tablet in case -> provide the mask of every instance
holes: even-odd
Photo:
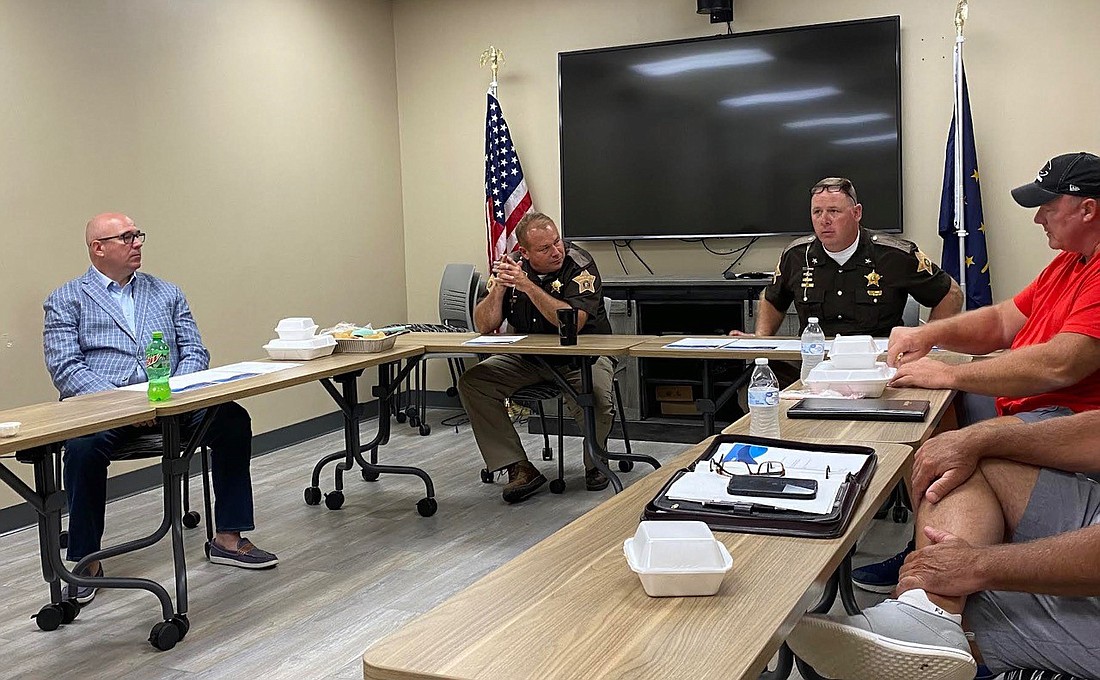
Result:
[[[787,417],[792,418],[890,421],[919,422],[924,421],[930,408],[930,403],[925,400],[873,399],[839,399],[810,397],[802,399],[788,410]]]
[[[715,437],[707,448],[691,467],[678,470],[645,507],[642,513],[642,520],[693,520],[705,522],[714,531],[781,535],[814,538],[834,538],[843,534],[851,520],[853,511],[872,479],[877,463],[877,457],[872,448],[863,446],[818,444],[731,434],[722,434]],[[830,513],[824,515],[774,508],[766,505],[766,498],[760,503],[712,504],[669,498],[667,494],[672,485],[701,461],[707,461],[713,457],[721,445],[738,443],[826,453],[863,454],[866,459],[859,471],[849,475],[841,487]]]

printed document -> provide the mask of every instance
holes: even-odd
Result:
[[[724,338],[684,338],[668,344],[664,345],[663,348],[672,349],[717,349],[724,348],[732,342],[731,338],[726,337]]]
[[[169,380],[170,388],[173,393],[179,393],[194,389],[275,372],[300,366],[298,362],[240,362],[237,363],[187,374],[175,376],[171,376]],[[148,382],[143,382],[117,388],[121,390],[142,392],[148,390]]]
[[[513,344],[527,337],[526,335],[481,335],[481,336],[465,341],[463,345],[504,345]]]

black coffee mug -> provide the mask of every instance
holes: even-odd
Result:
[[[560,345],[565,346],[577,345],[578,309],[571,307],[564,309],[559,309],[557,313]]]

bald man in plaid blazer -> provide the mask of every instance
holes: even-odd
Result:
[[[168,345],[173,376],[208,369],[209,357],[184,296],[177,286],[139,271],[145,236],[125,214],[107,213],[92,218],[85,231],[91,265],[84,275],[61,286],[45,300],[44,349],[46,365],[62,399],[146,381],[144,351],[153,331],[161,331]],[[276,555],[259,549],[239,532],[254,529],[251,483],[249,473],[252,435],[249,414],[235,402],[219,406],[203,443],[210,446],[217,532],[208,554],[211,562],[249,568],[267,568],[278,563]],[[64,474],[70,509],[68,559],[78,562],[100,548],[104,525],[107,471],[110,461],[119,459],[119,446],[138,435],[159,433],[159,427],[153,422],[136,426],[124,427],[66,441]],[[95,587],[69,588],[69,596],[86,605],[95,595]],[[94,560],[82,566],[82,573],[94,576],[102,575],[102,565]],[[185,436],[202,421],[202,411],[194,413],[185,425]]]

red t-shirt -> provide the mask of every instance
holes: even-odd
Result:
[[[1015,349],[1047,342],[1056,334],[1068,332],[1100,339],[1100,257],[1092,256],[1087,263],[1081,263],[1081,255],[1062,251],[1029,285],[1014,298],[1015,305],[1028,319],[1015,337],[1011,347]],[[1071,386],[1051,392],[1016,398],[998,397],[995,401],[1000,414],[1009,415],[1054,405],[1066,407],[1076,412],[1100,409],[1100,370]]]

